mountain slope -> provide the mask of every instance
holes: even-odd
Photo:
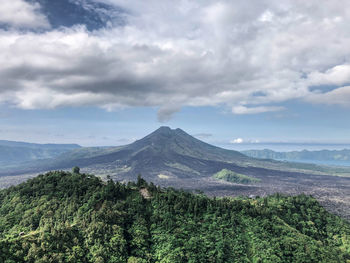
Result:
[[[223,161],[241,160],[245,160],[248,158],[237,151],[233,151],[220,148],[203,142],[197,139],[180,129],[175,129],[173,130],[168,127],[160,127],[159,129],[147,136],[142,139],[137,141],[128,147],[128,149],[137,150],[143,149],[146,147],[150,147],[156,152],[166,153],[171,153],[171,152],[191,157],[208,160]]]
[[[119,147],[97,148],[81,148],[65,153],[58,157],[51,159],[29,162],[20,166],[6,167],[0,166],[0,188],[20,182],[38,172],[61,169],[70,169],[75,166],[79,166],[83,172],[91,173],[103,177],[110,175],[113,179],[123,181],[131,181],[136,180],[138,174],[160,186],[180,188],[191,190],[199,189],[210,195],[221,196],[258,195],[263,196],[277,192],[295,195],[296,194],[305,193],[315,196],[327,209],[350,220],[350,177],[341,177],[333,175],[349,175],[349,169],[344,168],[332,168],[308,164],[290,163],[257,159],[246,156],[238,152],[222,149],[208,144],[196,139],[179,129],[171,129],[167,127],[162,127],[149,135],[131,144]],[[215,179],[215,174],[226,169],[229,173],[247,176],[257,183],[242,184],[229,182]]]
[[[34,263],[45,262],[170,262],[174,263],[187,262],[199,263],[204,262],[316,262],[320,263],[349,262],[350,256],[350,227],[348,223],[324,210],[315,199],[304,195],[292,197],[277,195],[264,198],[250,199],[216,199],[171,189],[161,189],[147,183],[140,177],[136,183],[123,184],[111,181],[105,182],[92,175],[61,172],[51,172],[40,176],[20,185],[0,191],[0,262]]]
[[[236,172],[254,176],[259,169],[284,172],[315,173],[331,174],[332,173],[349,173],[350,169],[340,168],[330,168],[309,164],[303,164],[280,162],[272,160],[264,160],[252,158],[236,151],[223,149],[203,142],[191,136],[180,129],[171,129],[168,127],[160,127],[159,129],[143,138],[125,146],[101,148],[96,147],[92,148],[82,148],[67,152],[56,158],[42,161],[30,162],[20,166],[0,170],[0,175],[18,174],[22,173],[35,172],[56,169],[69,169],[74,166],[78,166],[89,169],[93,172],[100,174],[109,174],[117,176],[120,179],[135,179],[138,173],[142,173],[145,178],[152,180],[157,180],[158,175],[163,174],[167,176],[178,178],[201,177],[210,177],[215,173],[225,168],[233,170]]]
[[[203,171],[203,166],[206,166],[205,161],[229,162],[234,161],[248,160],[249,158],[239,152],[222,149],[205,143],[189,135],[180,129],[173,130],[168,127],[162,127],[142,139],[135,142],[129,145],[119,147],[97,148],[83,148],[68,152],[54,159],[40,162],[32,162],[22,166],[20,169],[12,169],[12,173],[23,172],[34,172],[52,169],[61,169],[70,168],[76,165],[83,167],[88,167],[104,164],[108,164],[115,167],[116,171],[124,167],[128,168],[130,172],[136,173],[142,170],[145,176],[156,171],[161,172],[168,169],[173,171],[177,170],[177,174],[184,174],[183,170],[172,167],[170,165],[178,163],[182,166],[192,166],[196,174]],[[199,172],[195,169],[198,165]]]

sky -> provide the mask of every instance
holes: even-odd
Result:
[[[129,143],[146,135],[161,126],[180,128],[204,141],[227,148],[258,148],[279,145],[312,148],[347,147],[350,143],[350,3],[346,0],[280,0],[231,1],[219,0],[148,0],[144,1],[128,0],[0,0],[0,139],[46,143],[78,143],[84,146],[117,145]]]

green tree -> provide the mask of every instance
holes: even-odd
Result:
[[[80,172],[80,168],[77,166],[76,166],[72,168],[72,172],[75,174],[79,174]]]

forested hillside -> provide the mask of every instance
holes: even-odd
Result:
[[[251,177],[236,173],[227,169],[222,169],[222,170],[216,173],[213,177],[216,179],[234,183],[242,184],[246,184],[255,183],[260,181],[260,179],[253,178]]]
[[[167,262],[171,263],[182,262],[304,262],[350,262],[350,227],[347,222],[327,212],[311,197],[301,195],[296,197],[276,195],[265,198],[250,199],[244,198],[209,198],[201,194],[193,194],[172,189],[161,189],[139,177],[137,183],[122,184],[111,180],[104,182],[99,178],[92,175],[80,174],[76,169],[76,173],[60,172],[51,172],[37,177],[17,186],[0,191],[0,262],[12,263],[29,262],[111,262]]]

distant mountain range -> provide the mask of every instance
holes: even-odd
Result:
[[[11,169],[12,173],[22,172],[35,172],[54,169],[68,169],[74,166],[87,167],[109,167],[114,175],[135,176],[140,172],[146,177],[156,177],[160,174],[164,174],[168,176],[185,177],[211,174],[217,171],[215,163],[230,164],[234,161],[239,162],[248,161],[252,158],[246,156],[238,152],[224,149],[207,144],[189,135],[179,128],[173,130],[168,127],[162,127],[140,140],[126,146],[112,147],[95,147],[79,148],[65,153],[55,158],[42,161],[37,161],[19,165],[18,169]]]
[[[125,146],[113,147],[89,147],[83,148],[78,145],[44,145],[20,143],[3,143],[5,147],[11,147],[12,152],[23,150],[22,155],[10,155],[3,152],[3,161],[21,159],[28,162],[1,169],[0,175],[31,173],[57,169],[69,169],[74,166],[79,166],[98,174],[109,174],[125,180],[135,179],[138,173],[150,180],[157,180],[161,177],[172,178],[209,177],[223,169],[228,169],[244,175],[253,175],[257,173],[256,169],[261,169],[284,172],[323,173],[327,174],[334,173],[345,173],[350,171],[348,170],[324,167],[311,164],[291,163],[272,160],[265,160],[253,158],[236,151],[223,149],[206,143],[197,139],[180,129],[171,129],[167,127],[160,127],[159,129],[143,138]]]
[[[250,150],[242,151],[242,153],[248,156],[256,158],[269,159],[281,160],[302,161],[306,161],[310,160],[315,161],[315,160],[320,161],[350,161],[350,149],[336,150],[327,150],[311,151],[305,150],[301,151],[279,152],[274,151],[267,149],[263,150]]]
[[[42,159],[54,158],[66,152],[76,149],[81,148],[81,146],[74,144],[40,144],[21,142],[8,141],[4,140],[0,140],[0,165],[8,165],[37,160]]]
[[[332,211],[350,219],[350,168],[321,166],[313,164],[284,162],[270,159],[259,159],[247,156],[237,151],[223,149],[198,140],[181,129],[171,129],[167,127],[161,127],[152,133],[128,145],[116,147],[81,147],[77,145],[61,146],[63,145],[49,146],[26,144],[25,151],[51,148],[56,149],[52,152],[65,151],[56,157],[45,159],[36,158],[26,162],[0,166],[0,188],[19,183],[39,173],[51,170],[69,170],[78,165],[84,173],[95,174],[103,178],[110,177],[118,181],[136,181],[138,174],[159,186],[181,188],[191,190],[198,189],[210,195],[220,196],[255,195],[263,196],[277,192],[291,194],[307,193],[313,195]],[[70,147],[75,149],[69,150]]]

